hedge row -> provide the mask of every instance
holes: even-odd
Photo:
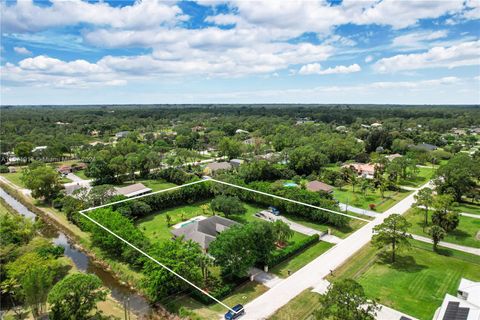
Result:
[[[294,245],[288,246],[282,250],[278,250],[274,251],[270,257],[269,262],[269,266],[274,266],[278,264],[292,256],[304,250],[319,241],[319,234],[314,234],[305,239],[295,243]]]
[[[213,194],[209,182],[200,183],[169,191],[155,194],[150,196],[135,200],[126,202],[113,206],[114,210],[122,212],[131,212],[130,216],[133,218],[139,218],[160,210],[162,210],[186,204],[190,204],[204,200],[213,197]],[[138,208],[143,208],[142,210],[138,210]]]
[[[150,175],[151,178],[156,179],[160,178],[172,183],[179,185],[181,185],[189,182],[193,180],[196,176],[193,174],[188,173],[180,169],[174,168],[169,168],[155,172],[151,174]]]

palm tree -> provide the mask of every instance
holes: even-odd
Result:
[[[6,295],[10,297],[10,298],[12,309],[17,316],[18,319],[22,310],[15,304],[15,296],[20,289],[20,286],[15,278],[9,278],[1,283],[0,286],[0,291],[2,295]]]

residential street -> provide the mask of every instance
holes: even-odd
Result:
[[[403,214],[410,208],[415,201],[414,196],[417,191],[415,191],[388,210],[383,214],[378,216],[372,221],[364,226],[301,269],[266,292],[254,300],[245,305],[246,314],[244,319],[266,319],[276,311],[307,288],[320,286],[324,278],[333,270],[340,266],[371,240],[373,228],[377,225],[383,222],[384,219],[392,214],[397,213]],[[426,187],[428,183],[421,187]]]

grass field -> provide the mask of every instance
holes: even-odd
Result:
[[[285,305],[274,313],[268,320],[290,320],[294,319],[296,320],[315,319],[312,315],[315,310],[319,309],[321,305],[319,301],[319,294],[311,291],[311,289],[307,289],[290,301]]]
[[[463,216],[460,216],[460,221],[458,227],[453,231],[448,233],[443,241],[449,242],[472,247],[480,248],[480,240],[476,240],[476,235],[480,230],[480,219]],[[429,237],[428,233],[423,232],[424,210],[412,208],[405,214],[405,218],[413,225],[408,229],[411,233],[424,236]],[[430,210],[429,215],[429,226],[431,226],[431,217],[432,213]],[[426,230],[428,230],[428,226]]]
[[[345,238],[346,237],[367,223],[359,220],[349,219],[349,224],[345,227],[337,227],[322,223],[317,222],[313,222],[305,219],[299,216],[283,215],[290,220],[319,231],[323,232],[330,228],[333,235],[337,236],[341,238]],[[365,215],[361,217],[368,219]]]
[[[308,248],[300,253],[298,253],[294,256],[287,260],[279,264],[269,271],[281,277],[288,277],[288,271],[290,270],[292,273],[297,271],[304,266],[325,252],[333,246],[333,244],[321,241]]]
[[[167,310],[177,313],[181,313],[180,309],[185,309],[196,316],[190,316],[187,318],[194,320],[199,319],[206,320],[223,318],[223,314],[228,311],[223,306],[217,303],[207,306],[187,296],[166,303]],[[240,303],[244,305],[268,290],[268,288],[255,282],[247,282],[239,287],[229,296],[222,300],[222,302],[229,306],[233,306]]]
[[[81,170],[75,171],[74,174],[82,179],[87,180],[91,179],[85,175],[85,170],[83,169]]]
[[[22,174],[21,170],[17,168],[17,172],[11,173],[1,173],[0,175],[4,177],[14,184],[23,188],[25,188],[25,186],[21,180]]]
[[[480,204],[476,204],[468,202],[461,202],[457,207],[457,209],[461,212],[480,215]]]
[[[429,167],[418,167],[419,171],[416,177],[414,178],[399,181],[399,185],[404,186],[415,187],[419,187],[429,181],[433,176],[436,170],[436,169]]]
[[[210,202],[210,200],[189,205],[185,205],[160,211],[152,214],[138,221],[138,228],[149,238],[154,242],[167,240],[171,238],[172,236],[170,232],[171,227],[167,226],[166,217],[167,213],[171,218],[171,226],[181,222],[200,215],[211,216],[213,212],[210,210],[204,211],[201,206]],[[246,214],[228,216],[232,219],[242,223],[256,219],[253,214],[264,209],[247,204],[244,205],[247,210]]]
[[[356,207],[364,209],[369,209],[369,204],[375,204],[376,206],[375,211],[379,212],[383,212],[387,210],[395,204],[407,196],[412,192],[403,190],[399,191],[386,191],[384,195],[386,198],[382,198],[379,190],[371,191],[367,192],[365,196],[359,191],[359,187],[357,185],[354,192],[352,192],[352,187],[347,185],[341,189],[335,187],[334,194],[334,198],[343,203]]]
[[[455,296],[459,282],[462,277],[475,281],[480,281],[480,257],[444,248],[440,248],[438,253],[433,252],[431,244],[415,241],[411,241],[413,246],[411,250],[401,253],[396,263],[392,265],[384,262],[376,253],[377,251],[372,247],[367,245],[341,267],[334,271],[334,275],[327,277],[330,281],[341,278],[354,278],[363,286],[367,295],[381,303],[420,319],[431,319],[436,309],[440,306],[445,294],[449,293]]]

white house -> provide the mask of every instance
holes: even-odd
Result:
[[[441,307],[436,312],[432,320],[480,320],[480,282],[476,282],[462,278],[458,288],[456,297],[449,294],[446,294]]]

